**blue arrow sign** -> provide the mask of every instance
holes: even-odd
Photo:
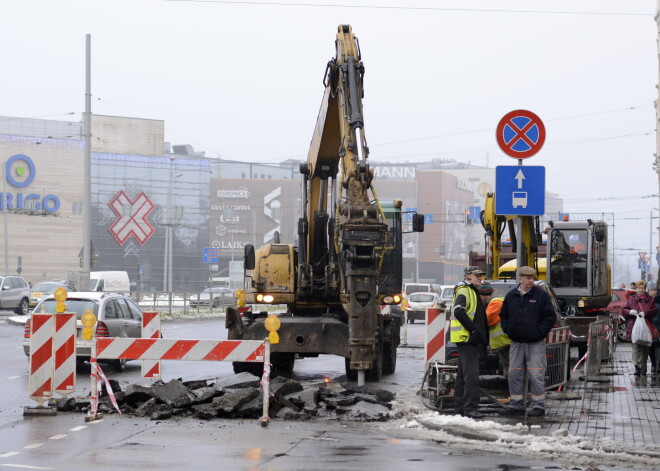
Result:
[[[218,249],[216,248],[204,248],[203,251],[203,262],[208,264],[213,263],[218,263]]]
[[[545,166],[498,166],[496,172],[495,212],[499,215],[515,215],[522,216],[543,215],[545,211]]]

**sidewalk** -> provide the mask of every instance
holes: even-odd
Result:
[[[554,398],[552,392],[548,396],[545,421],[529,420],[529,424],[538,424],[541,428],[534,428],[529,432],[536,435],[551,435],[558,430],[565,429],[571,433],[591,439],[609,438],[619,442],[634,442],[638,444],[660,445],[660,374],[637,377],[633,375],[634,369],[632,362],[632,344],[625,343],[616,345],[613,361],[602,363],[602,368],[612,369],[615,374],[598,377],[603,381],[583,381],[583,368],[578,369],[572,376],[564,391],[580,397],[582,399],[566,400]],[[510,423],[512,419],[503,418],[497,421]],[[649,363],[648,372],[652,371]]]

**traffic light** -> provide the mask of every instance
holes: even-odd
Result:
[[[472,224],[472,220],[473,221],[471,217],[470,210],[468,207],[465,211],[465,224],[468,225]]]

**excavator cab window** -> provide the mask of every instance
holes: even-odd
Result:
[[[551,285],[556,288],[587,288],[588,276],[587,264],[588,258],[588,235],[587,231],[578,229],[568,229],[560,230],[556,229],[551,232],[551,256],[550,261]]]

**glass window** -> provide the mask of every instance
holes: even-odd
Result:
[[[129,299],[124,299],[126,300],[122,300],[127,306],[128,307],[131,318],[137,320],[141,320],[141,312],[137,305],[135,305],[135,303]]]
[[[115,319],[120,318],[120,313],[117,306],[115,301],[113,300],[109,300],[105,305],[104,309],[105,319]]]
[[[98,315],[98,302],[91,300],[67,299],[66,304],[66,312],[75,312],[77,319],[81,319],[82,315],[88,310],[92,310],[95,315]],[[34,311],[35,313],[55,313],[56,302],[53,298],[40,303]]]
[[[131,319],[131,315],[129,310],[126,304],[123,299],[118,299],[116,302],[119,309],[119,317],[126,319]]]

